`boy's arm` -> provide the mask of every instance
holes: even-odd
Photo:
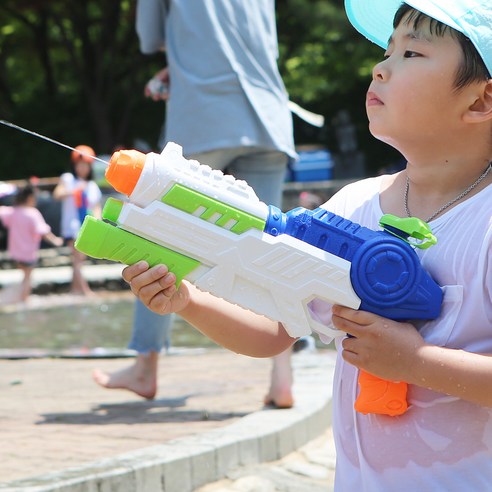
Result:
[[[333,323],[339,329],[348,333],[355,338],[345,338],[342,343],[344,359],[349,363],[363,370],[387,380],[402,381],[456,397],[487,407],[492,407],[492,355],[479,354],[427,344],[411,323],[400,323],[366,312],[338,306],[333,307]]]
[[[150,269],[145,262],[140,262],[124,269],[123,278],[129,283],[134,294],[150,309],[159,314],[175,312],[212,340],[227,349],[245,355],[256,357],[270,357],[282,352],[292,345],[295,339],[290,337],[280,323],[271,320],[199,290],[191,284],[185,281],[181,283],[178,290],[175,285],[176,279],[174,274],[168,272],[167,267],[161,264]]]

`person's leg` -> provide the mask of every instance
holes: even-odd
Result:
[[[265,405],[272,406],[278,408],[291,408],[294,404],[294,399],[292,390],[293,380],[291,361],[292,349],[290,348],[282,353],[272,358],[272,367],[269,391],[264,398]]]
[[[196,160],[215,169],[225,170],[237,179],[245,180],[255,191],[261,201],[281,208],[282,203],[283,185],[285,178],[288,160],[288,156],[281,152],[256,148],[240,147],[206,152],[187,156],[187,158]]]
[[[170,328],[174,319],[173,315],[161,316],[149,310],[137,299],[135,303],[132,333],[132,338],[128,347],[138,352],[135,362],[130,366],[114,373],[108,374],[96,368],[93,372],[93,379],[100,385],[109,389],[126,389],[148,399],[153,399],[157,391],[157,380],[159,356],[163,346],[169,347]]]
[[[34,267],[24,264],[20,264],[19,267],[23,272],[23,279],[21,284],[20,299],[22,301],[26,301],[30,295],[32,290],[31,283],[31,275]]]
[[[260,152],[243,156],[231,164],[228,169],[236,178],[245,180],[255,191],[260,200],[268,204],[281,208],[283,189],[288,159],[285,154],[278,152]],[[291,364],[292,347],[272,358],[272,369],[269,389],[264,399],[265,404],[281,408],[291,408],[294,403],[292,390],[293,380]]]
[[[282,208],[283,184],[284,184],[288,160],[288,156],[282,152],[274,151],[263,151],[260,149],[256,149],[237,158],[227,166],[227,171],[237,179],[245,180],[255,191],[259,199],[269,205],[273,205],[279,208]]]
[[[83,276],[82,271],[82,266],[86,256],[85,254],[77,250],[74,246],[74,240],[70,238],[67,242],[71,249],[72,259],[72,267],[73,273],[71,287],[70,291],[74,294],[89,295],[93,294],[87,282]]]
[[[253,148],[238,148],[221,150],[189,156],[215,169],[223,169],[227,167],[227,171],[237,179],[245,180],[255,191],[259,199],[268,204],[281,208],[282,202],[283,189],[288,161],[288,156],[282,152],[265,150]],[[292,391],[292,385],[293,381],[291,363],[292,347],[272,359],[272,370],[269,390],[264,399],[265,404],[281,408],[289,408],[293,406],[294,402]]]

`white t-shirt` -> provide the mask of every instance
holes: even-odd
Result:
[[[396,417],[359,414],[353,408],[357,392],[358,369],[344,362],[339,353],[335,374],[333,424],[337,453],[336,492],[386,492],[485,491],[492,490],[492,409],[409,384],[408,400],[411,406],[404,415]],[[430,223],[439,243],[426,250],[417,251],[425,268],[444,290],[444,298],[441,316],[436,321],[424,322],[418,328],[426,341],[433,344],[472,352],[492,354],[492,185],[457,205]],[[382,177],[367,179],[347,186],[333,197],[324,207],[337,214],[375,230],[383,213],[378,200]]]
[[[77,204],[74,196],[71,195],[62,200],[61,223],[61,234],[63,238],[74,239],[77,235],[80,229],[82,223]],[[87,214],[91,214],[91,211],[100,203],[102,195],[100,189],[94,181],[88,181],[85,194]],[[60,180],[66,190],[70,192],[77,189],[83,181],[77,178],[71,173],[65,173],[61,175]]]

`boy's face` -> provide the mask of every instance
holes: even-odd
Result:
[[[449,127],[458,124],[462,107],[459,103],[467,89],[457,92],[453,85],[459,65],[463,56],[458,41],[448,32],[441,36],[431,34],[429,21],[425,22],[416,31],[411,23],[407,24],[404,18],[391,37],[384,61],[376,65],[373,71],[373,80],[369,88],[366,104],[370,131],[377,138],[399,149],[406,144],[415,145],[424,143],[426,139],[435,140],[437,135],[448,133]]]

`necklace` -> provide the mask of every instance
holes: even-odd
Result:
[[[440,208],[425,221],[428,223],[445,210],[455,203],[463,198],[470,193],[473,189],[477,187],[482,180],[486,178],[489,173],[492,169],[492,161],[490,161],[488,166],[478,179],[465,190],[456,197],[448,202]],[[412,216],[409,209],[408,204],[408,200],[409,186],[410,184],[408,176],[406,178],[406,183],[404,195],[404,203],[405,211],[408,217]]]

